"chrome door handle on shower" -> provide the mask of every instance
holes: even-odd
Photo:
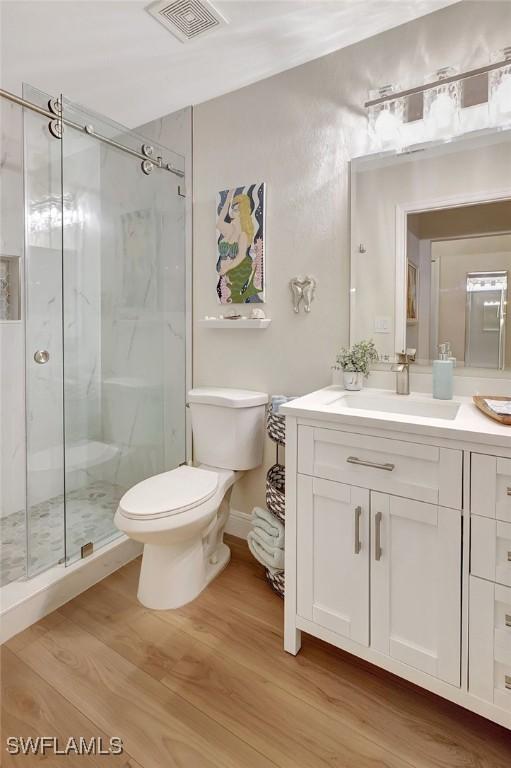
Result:
[[[362,512],[362,506],[357,506],[354,511],[354,520],[355,524],[354,529],[355,529],[354,538],[354,553],[359,554],[361,550],[360,531],[360,519]]]
[[[354,456],[349,456],[346,461],[351,464],[389,471],[393,471],[395,469],[395,465],[391,463],[381,463],[364,460]]]
[[[45,350],[37,350],[34,354],[34,359],[36,363],[41,364],[45,364],[49,361],[50,357],[49,351]]]
[[[381,531],[382,513],[378,511],[375,515],[375,560],[378,561],[381,559],[382,552],[381,543]]]

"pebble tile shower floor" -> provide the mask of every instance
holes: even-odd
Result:
[[[85,487],[68,493],[66,505],[66,523],[64,519],[64,496],[58,496],[30,507],[27,515],[24,510],[9,515],[0,519],[0,586],[25,577],[27,573],[27,517],[28,519],[28,533],[30,540],[28,572],[33,575],[62,561],[64,557],[64,537],[66,537],[67,553],[72,558],[78,554],[82,545],[91,542],[99,542],[115,533],[113,518],[124,490],[119,486],[104,482],[94,482]]]

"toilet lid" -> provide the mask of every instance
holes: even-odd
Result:
[[[213,471],[183,465],[173,470],[153,476],[139,483],[126,492],[119,502],[119,509],[125,517],[134,518],[154,519],[174,515],[195,507],[211,498],[217,489],[218,481],[218,475]]]

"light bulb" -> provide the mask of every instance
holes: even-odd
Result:
[[[382,146],[384,147],[392,145],[394,146],[398,143],[400,132],[400,124],[398,118],[388,108],[384,108],[380,112],[375,122],[375,132]]]
[[[456,105],[454,101],[447,92],[443,92],[438,94],[431,106],[430,115],[432,120],[436,124],[437,128],[443,131],[447,129],[452,125],[456,111]]]
[[[503,75],[499,84],[496,89],[495,96],[494,95],[497,110],[502,114],[511,113],[511,72]]]
[[[404,111],[405,103],[403,98],[394,98],[393,94],[400,91],[399,86],[386,85],[368,93],[370,100],[377,102],[370,105],[368,111],[368,133],[371,143],[372,149],[377,151],[393,149],[400,149],[402,142],[402,127],[405,115]]]
[[[448,85],[450,87],[442,86],[426,91],[424,103],[424,120],[427,134],[430,139],[445,138],[449,138],[457,132],[459,125],[459,102],[458,83]]]
[[[508,123],[511,119],[511,46],[494,52],[491,57],[491,62],[503,65],[489,72],[489,104],[491,123],[498,125],[504,123]]]

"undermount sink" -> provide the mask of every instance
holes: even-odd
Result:
[[[336,403],[340,408],[344,408],[387,413],[392,413],[436,419],[452,420],[456,418],[460,407],[459,403],[451,401],[442,401],[421,397],[397,395],[392,393],[371,393],[367,391],[353,393],[347,393],[340,397]]]

